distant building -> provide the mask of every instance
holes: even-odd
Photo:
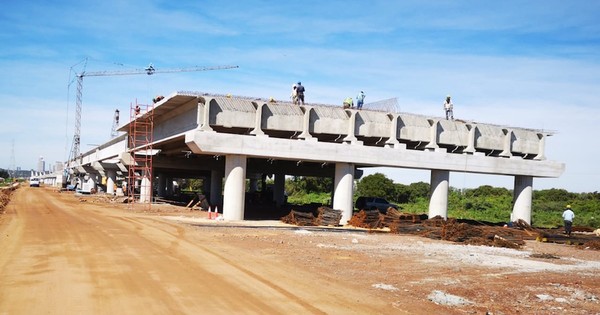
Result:
[[[45,170],[45,162],[43,156],[40,156],[39,161],[38,159],[37,170],[39,172],[44,172]]]

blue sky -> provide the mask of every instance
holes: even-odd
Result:
[[[67,160],[74,132],[75,90],[71,68],[87,57],[87,71],[140,69],[152,62],[157,69],[186,68],[196,66],[239,65],[240,69],[156,75],[90,77],[84,78],[81,138],[81,150],[86,151],[109,139],[115,108],[120,110],[125,121],[131,102],[149,103],[154,96],[184,90],[287,99],[292,84],[299,80],[305,85],[307,102],[335,104],[363,89],[367,95],[366,103],[396,97],[401,111],[441,117],[443,97],[453,95],[456,118],[503,125],[550,130],[557,132],[546,143],[547,158],[566,163],[566,172],[558,179],[534,179],[534,189],[561,188],[579,192],[600,191],[599,141],[600,47],[600,1],[586,1],[230,1],[11,1],[1,0],[0,5],[0,68],[3,74],[0,78],[0,168],[10,168],[13,140],[15,165],[24,169],[35,168],[40,155],[49,163]],[[512,177],[451,174],[450,185],[459,188],[476,187],[483,184],[512,188]],[[376,169],[396,182],[429,181],[429,172],[398,169]],[[81,63],[72,70],[82,71]]]

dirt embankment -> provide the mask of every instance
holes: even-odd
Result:
[[[2,214],[6,211],[4,209],[9,202],[12,194],[18,187],[19,186],[15,185],[13,186],[0,188],[0,214]]]

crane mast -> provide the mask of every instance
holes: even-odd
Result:
[[[120,111],[117,109],[116,109],[114,114],[113,123],[111,130],[111,134],[110,135],[111,139],[112,139],[118,136],[117,127],[118,129],[119,121],[120,116],[119,118]]]
[[[74,135],[70,155],[68,161],[69,162],[77,158],[80,154],[81,117],[82,107],[83,77],[102,76],[133,75],[137,75],[141,74],[152,75],[156,73],[169,73],[188,72],[231,69],[238,68],[240,67],[229,65],[206,67],[199,67],[199,66],[187,68],[163,69],[155,69],[153,65],[151,64],[144,69],[129,70],[121,71],[108,71],[86,72],[84,71],[76,75],[77,81],[76,106]]]

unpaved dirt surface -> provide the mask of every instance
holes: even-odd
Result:
[[[522,250],[462,245],[409,235],[369,232],[363,229],[345,228],[297,227],[274,221],[221,222],[207,219],[206,213],[168,205],[153,205],[150,211],[130,208],[126,205],[99,201],[93,197],[81,197],[44,188],[21,187],[14,192],[0,219],[0,314],[396,314],[582,314],[600,314],[600,251],[579,249],[574,246],[527,241]]]

